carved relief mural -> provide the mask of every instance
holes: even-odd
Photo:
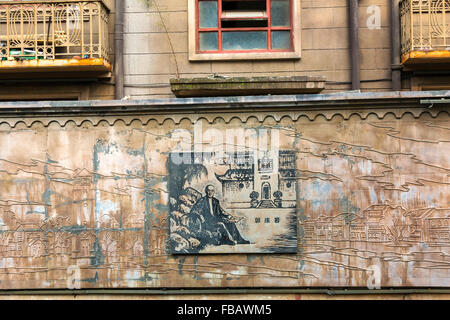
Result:
[[[170,214],[171,230],[171,245],[173,253],[231,253],[235,252],[270,253],[297,252],[297,232],[295,177],[295,151],[256,152],[256,150],[230,153],[224,152],[194,153],[171,153],[169,159],[169,194],[171,202]]]
[[[326,286],[367,286],[375,271],[380,271],[382,286],[450,286],[450,251],[450,125],[448,112],[402,113],[391,113],[344,116],[339,114],[311,116],[295,112],[276,113],[272,116],[257,112],[253,115],[191,115],[173,120],[164,116],[133,116],[47,121],[3,121],[0,125],[0,281],[1,289],[32,288],[67,288],[68,268],[74,265],[80,269],[79,287],[86,288],[173,287]]]

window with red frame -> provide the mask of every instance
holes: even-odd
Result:
[[[196,0],[196,44],[198,53],[251,52],[274,52],[293,51],[292,18],[292,0]]]

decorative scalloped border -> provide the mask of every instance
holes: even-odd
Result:
[[[401,119],[408,114],[417,119],[426,114],[433,118],[437,118],[442,113],[446,114],[450,117],[450,111],[444,110],[433,110],[420,108],[413,110],[390,109],[380,110],[342,110],[338,112],[309,111],[289,112],[275,112],[271,114],[260,111],[253,113],[227,113],[219,115],[215,112],[198,114],[185,114],[159,115],[138,116],[134,115],[126,116],[107,116],[101,117],[93,116],[89,116],[69,118],[63,117],[53,118],[49,117],[29,118],[13,118],[0,120],[0,126],[6,124],[11,128],[16,128],[21,125],[31,128],[37,124],[47,127],[54,123],[63,128],[70,123],[74,123],[78,127],[89,124],[93,127],[97,127],[103,122],[112,127],[121,121],[126,126],[130,126],[133,121],[140,121],[142,125],[146,125],[152,121],[156,121],[159,125],[163,125],[166,121],[172,121],[175,125],[179,125],[182,121],[186,120],[193,124],[201,120],[205,120],[210,124],[221,121],[227,124],[236,119],[246,124],[251,118],[256,119],[260,124],[271,118],[278,123],[285,118],[289,118],[292,122],[296,122],[302,118],[304,118],[312,122],[320,118],[330,121],[337,117],[347,120],[353,117],[358,117],[362,120],[366,120],[371,115],[376,116],[380,121],[389,115],[393,116],[397,119]]]

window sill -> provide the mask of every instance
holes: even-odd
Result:
[[[198,78],[193,78],[171,79],[170,82],[172,92],[178,97],[224,96],[248,95],[287,94],[309,94],[320,93],[325,87],[326,81],[325,77],[319,76],[310,77],[306,76],[294,76],[292,77],[220,77]]]
[[[251,52],[247,53],[193,53],[189,55],[189,61],[197,61],[220,60],[269,60],[292,59],[300,59],[301,57],[300,52]]]

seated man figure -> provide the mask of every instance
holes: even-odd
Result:
[[[191,220],[195,225],[193,225],[195,232],[202,242],[202,246],[210,244],[215,245],[222,245],[249,244],[250,242],[244,239],[241,235],[235,224],[241,220],[225,212],[223,208],[221,207],[218,199],[214,197],[215,193],[215,187],[209,184],[205,189],[206,196],[202,197],[195,203],[190,212]]]

